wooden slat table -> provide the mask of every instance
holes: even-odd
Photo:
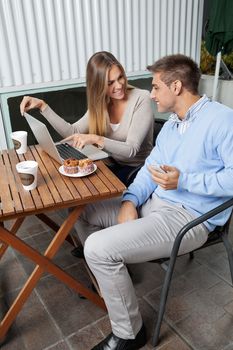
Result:
[[[37,265],[3,319],[0,324],[0,343],[4,338],[6,333],[30,295],[43,273],[47,271],[55,276],[64,283],[100,307],[105,309],[105,305],[102,299],[52,262],[53,258],[68,235],[74,224],[83,210],[86,204],[96,201],[121,195],[125,187],[115,175],[100,161],[96,162],[97,168],[96,172],[86,177],[78,178],[65,177],[58,172],[59,164],[51,158],[37,146],[29,146],[26,154],[18,156],[15,150],[5,150],[1,152],[0,157],[0,258],[1,259],[9,245],[31,260]],[[17,231],[23,222],[25,217],[31,215],[35,215],[54,229],[57,232],[43,255],[38,252],[16,236]],[[16,163],[24,160],[35,160],[39,163],[38,178],[38,185],[36,189],[32,191],[25,191],[20,181],[20,179],[15,167]],[[60,227],[45,215],[46,213],[63,208],[69,208],[73,206],[73,209]],[[4,226],[4,221],[13,219],[13,224],[8,231]]]

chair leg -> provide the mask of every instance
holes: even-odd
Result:
[[[232,287],[233,285],[233,252],[232,247],[228,239],[228,234],[225,232],[224,232],[221,237],[222,237],[223,242],[226,250],[227,252],[229,264],[231,276],[232,282]]]
[[[184,236],[192,227],[196,226],[199,222],[200,218],[197,218],[183,226],[181,230],[178,233],[175,239],[172,250],[169,263],[167,272],[166,273],[164,283],[162,289],[159,308],[158,315],[158,317],[152,341],[152,345],[155,346],[158,344],[159,339],[159,335],[165,309],[166,303],[167,298],[171,282],[171,280],[175,264],[179,249],[182,240]],[[202,218],[203,220],[203,215]]]
[[[161,326],[165,310],[166,303],[169,290],[171,282],[173,271],[177,256],[177,253],[172,255],[171,256],[165,278],[161,293],[160,300],[158,315],[157,321],[154,332],[152,341],[152,345],[155,346],[158,344],[160,331]]]

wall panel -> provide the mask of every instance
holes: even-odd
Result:
[[[127,76],[139,76],[146,73],[146,65],[150,64],[160,57],[164,55],[180,52],[190,56],[199,62],[203,4],[203,0],[0,0],[0,45],[1,49],[0,62],[0,91],[10,91],[14,88],[25,89],[30,86],[37,88],[57,84],[81,83],[85,81],[85,74],[86,64],[90,56],[95,52],[101,50],[107,50],[116,55],[126,69]]]

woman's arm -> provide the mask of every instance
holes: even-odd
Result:
[[[133,158],[139,151],[142,145],[142,144],[149,132],[153,127],[153,114],[151,104],[151,100],[149,96],[149,92],[142,94],[139,100],[136,101],[135,108],[131,109],[133,110],[132,115],[126,116],[131,119],[129,124],[128,129],[127,137],[125,141],[120,141],[105,137],[104,140],[104,150],[109,153],[111,153],[114,158],[115,155],[119,159],[125,160],[127,158]]]
[[[32,109],[38,109],[42,112],[47,106],[46,102],[40,99],[34,97],[28,96],[24,96],[22,102],[21,100],[20,109],[21,114],[23,117],[24,112],[27,112]]]
[[[72,124],[71,124],[67,122],[57,114],[47,105],[47,107],[41,112],[42,114],[62,137],[65,138],[76,133],[81,134],[89,133],[88,132],[88,117],[87,113],[80,119],[76,122]]]
[[[60,135],[64,138],[69,136],[75,133],[88,133],[88,118],[87,113],[79,120],[73,124],[68,123],[51,109],[46,102],[40,99],[34,97],[28,96],[24,96],[24,97],[20,105],[20,111],[22,116],[24,112],[27,112],[32,109],[39,109],[41,113],[49,122]]]

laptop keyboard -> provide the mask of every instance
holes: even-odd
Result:
[[[62,144],[57,144],[56,147],[60,155],[63,159],[73,158],[78,159],[78,160],[87,158],[88,157],[81,152],[76,149],[68,144],[69,143],[64,143]]]

